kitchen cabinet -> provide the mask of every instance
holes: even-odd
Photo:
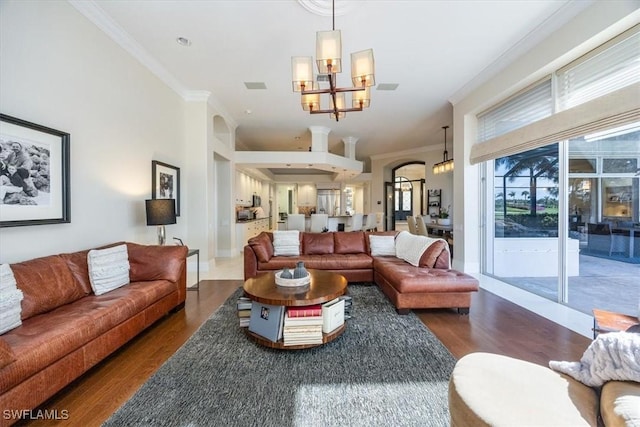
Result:
[[[248,240],[264,231],[270,231],[270,218],[267,217],[249,221],[236,223],[236,241],[238,250],[242,252],[245,245],[247,244]]]
[[[237,170],[235,176],[236,177],[235,196],[235,204],[241,206],[252,206],[252,195],[262,195],[262,182],[259,180],[245,174]]]
[[[316,190],[315,185],[311,184],[299,184],[298,187],[298,206],[306,206],[304,207],[312,206],[316,206],[317,201]]]

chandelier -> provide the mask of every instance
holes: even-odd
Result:
[[[454,162],[453,158],[448,160],[448,153],[446,147],[446,133],[449,126],[443,126],[444,132],[444,146],[443,161],[435,164],[434,165],[432,170],[433,174],[437,174],[449,172],[454,169]]]
[[[301,92],[301,102],[303,110],[315,114],[329,113],[330,117],[338,121],[345,116],[347,112],[360,111],[370,106],[370,86],[375,85],[373,49],[369,49],[357,52],[351,54],[351,75],[353,87],[343,88],[336,87],[336,74],[342,72],[341,30],[335,30],[335,0],[333,0],[332,5],[333,26],[331,31],[318,31],[316,38],[316,63],[319,75],[326,75],[329,85],[329,89],[320,89],[319,84],[314,80],[313,71],[313,57],[292,57],[292,76],[294,92]],[[329,94],[330,109],[320,109],[320,98],[321,94]],[[352,92],[352,106],[348,109],[345,98],[345,92]]]

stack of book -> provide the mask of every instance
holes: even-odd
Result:
[[[283,342],[285,346],[312,344],[322,344],[323,340],[323,335],[322,330],[323,326],[322,305],[317,305],[294,307],[288,307],[284,319]]]
[[[249,325],[251,313],[252,301],[247,297],[240,297],[237,302],[237,314],[239,319],[239,323],[240,327],[248,327]]]

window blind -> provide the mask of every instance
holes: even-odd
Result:
[[[556,76],[556,86],[559,110],[564,110],[624,87],[640,81],[640,24],[632,28],[557,71]]]
[[[550,92],[550,80],[546,80],[478,116],[478,141],[471,149],[471,164],[518,153],[560,141],[629,124],[640,120],[640,28],[639,24],[557,71],[556,80],[558,112],[552,115],[551,110],[537,109],[535,101],[526,102],[537,98],[534,94],[541,89],[540,85],[549,84]],[[516,112],[510,112],[510,105],[524,109],[519,116],[529,118],[528,123],[523,123],[502,132],[498,123],[506,117],[517,117]]]
[[[604,95],[548,117],[482,143],[474,144],[471,149],[470,163],[473,164],[526,151],[560,141],[581,136],[598,131],[610,129],[640,121],[640,83],[635,83],[611,93]]]
[[[489,110],[478,115],[478,141],[481,142],[491,139],[546,117],[550,116],[553,112],[553,104],[551,79],[549,77],[544,80],[536,83]]]

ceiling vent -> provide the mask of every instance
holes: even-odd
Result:
[[[396,90],[399,85],[400,84],[381,83],[377,85],[377,90],[381,90],[392,91]]]
[[[262,90],[266,89],[266,84],[263,82],[244,82],[245,87],[250,90]]]

